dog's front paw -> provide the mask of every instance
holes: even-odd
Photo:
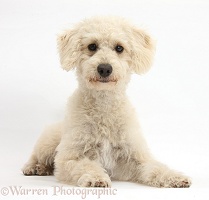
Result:
[[[78,186],[83,187],[111,187],[111,181],[109,177],[107,176],[94,176],[90,174],[86,174],[82,175],[79,179],[77,183]]]
[[[26,176],[36,175],[36,165],[28,164],[26,164],[22,169],[23,174]]]
[[[191,186],[191,182],[190,178],[179,173],[175,173],[173,174],[169,174],[163,178],[165,180],[162,180],[163,184],[162,185],[163,187],[172,188],[187,188]]]

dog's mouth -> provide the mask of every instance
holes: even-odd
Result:
[[[95,82],[106,83],[111,83],[109,82],[113,83],[116,83],[117,81],[117,79],[108,77],[105,78],[101,77],[92,77],[94,78],[90,78],[89,81],[90,82],[97,83]]]

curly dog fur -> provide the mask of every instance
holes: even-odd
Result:
[[[29,160],[23,168],[24,175],[47,175],[54,174],[59,181],[83,187],[111,187],[111,180],[131,181],[157,187],[189,187],[191,183],[190,179],[180,173],[170,169],[165,165],[155,160],[149,151],[140,129],[135,112],[126,95],[126,88],[132,73],[141,74],[149,70],[151,66],[155,49],[153,40],[146,32],[138,28],[121,18],[117,17],[94,17],[80,22],[71,29],[64,32],[58,37],[58,47],[60,58],[62,68],[68,71],[75,68],[79,85],[78,88],[70,98],[67,107],[66,117],[63,122],[51,126],[46,129],[39,139]]]

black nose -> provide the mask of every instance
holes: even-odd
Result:
[[[109,64],[99,64],[97,68],[97,70],[100,75],[100,76],[104,77],[104,78],[109,76],[112,72],[112,66]]]

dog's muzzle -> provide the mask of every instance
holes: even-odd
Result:
[[[109,64],[99,64],[97,68],[97,70],[100,76],[104,78],[108,77],[112,72],[112,66]]]
[[[115,78],[117,77],[111,76],[113,69],[111,65],[109,64],[99,64],[97,68],[97,70],[98,74],[96,76],[90,77],[89,82],[94,83],[98,82],[103,83],[112,83],[116,84],[118,80]]]

